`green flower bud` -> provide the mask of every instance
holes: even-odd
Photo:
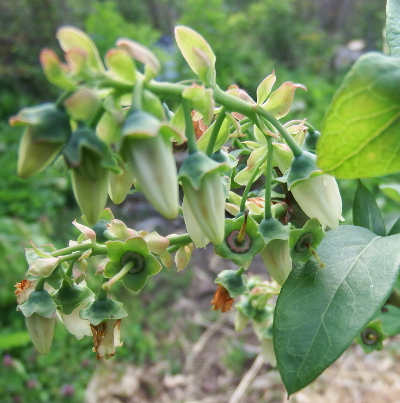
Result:
[[[172,151],[172,144],[170,139],[174,132],[167,127],[158,119],[153,115],[145,111],[132,109],[125,121],[123,128],[123,134],[124,138],[119,151],[127,163],[128,162],[137,181],[139,188],[154,207],[158,211],[167,218],[173,219],[178,215],[178,194],[177,173],[176,166]]]
[[[270,241],[260,253],[262,259],[271,276],[279,285],[283,285],[292,269],[292,260],[290,254],[289,244],[287,240],[275,239]]]
[[[125,140],[124,144],[123,153],[132,168],[132,172],[138,182],[140,190],[158,212],[167,218],[174,219],[178,213],[178,194],[177,171],[175,162],[172,151],[172,143],[161,135],[156,135],[155,137],[139,138],[132,138]]]
[[[306,215],[312,218],[317,218],[322,225],[335,229],[339,226],[339,221],[343,221],[342,212],[342,201],[338,186],[334,177],[326,174],[323,175],[315,176],[301,182],[291,189],[294,198]]]
[[[18,162],[18,174],[22,179],[27,179],[44,170],[57,156],[71,132],[70,124],[68,115],[54,104],[48,103],[34,107],[22,109],[18,114],[10,119],[10,125],[14,126],[21,125],[28,125],[20,142]]]
[[[56,305],[50,295],[46,290],[42,289],[43,290],[37,290],[32,292],[27,300],[18,306],[18,308],[25,317],[26,324],[28,332],[33,343],[40,354],[45,355],[49,353],[54,335]]]
[[[123,202],[131,189],[135,178],[132,171],[128,169],[122,172],[121,174],[117,174],[112,172],[109,173],[108,192],[110,198],[115,204],[119,204]]]
[[[223,186],[219,172],[213,172],[203,176],[199,190],[194,188],[189,181],[183,179],[181,183],[188,204],[198,224],[207,238],[216,245],[221,243],[224,238],[224,228],[225,220],[224,203],[225,199]]]
[[[189,205],[186,201],[186,197],[183,198],[182,207],[185,224],[189,234],[197,248],[203,248],[210,242],[204,234],[193,213]]]
[[[93,131],[87,128],[81,128],[73,133],[63,153],[68,164],[72,169],[72,182],[74,194],[77,202],[88,223],[93,226],[99,219],[106,204],[108,192],[108,181],[109,171],[103,166],[106,164],[107,150],[106,145],[97,137]]]
[[[30,337],[33,343],[39,354],[46,355],[50,352],[51,347],[53,338],[56,319],[54,317],[46,318],[34,312],[31,316],[25,318],[27,329]]]
[[[249,318],[243,314],[243,312],[239,310],[236,310],[234,322],[235,331],[237,332],[241,332],[247,325],[249,321]]]

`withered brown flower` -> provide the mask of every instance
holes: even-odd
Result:
[[[212,300],[211,303],[213,305],[212,309],[215,310],[221,310],[223,313],[228,311],[232,309],[232,305],[234,301],[234,298],[231,298],[228,292],[223,286],[219,284]]]

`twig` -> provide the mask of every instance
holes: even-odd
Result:
[[[243,378],[237,387],[229,401],[229,403],[239,403],[242,397],[261,368],[264,363],[264,356],[260,353],[256,358],[253,364],[249,370]]]

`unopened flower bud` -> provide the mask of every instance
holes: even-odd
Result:
[[[225,197],[220,173],[214,171],[204,175],[201,181],[199,189],[195,189],[192,185],[190,181],[183,179],[181,181],[186,201],[189,205],[195,219],[206,237],[213,243],[217,245],[223,241],[225,232],[224,230],[225,222]]]
[[[53,338],[56,319],[54,317],[46,318],[34,312],[31,316],[25,318],[27,329],[31,339],[35,347],[39,353],[43,355],[47,355],[50,350]]]
[[[306,215],[312,218],[317,218],[322,225],[335,229],[339,226],[339,222],[344,220],[341,214],[342,212],[342,202],[338,186],[334,177],[326,174],[315,176],[307,179],[294,186],[291,190],[294,198]]]
[[[132,173],[136,177],[140,190],[159,213],[170,219],[174,219],[178,213],[178,187],[176,166],[172,151],[172,143],[159,134],[154,137],[136,138],[126,139],[123,154],[132,167]]]
[[[273,279],[280,285],[283,285],[292,269],[292,260],[290,254],[289,244],[287,240],[277,239],[270,241],[260,253],[261,258],[262,258],[265,265]]]

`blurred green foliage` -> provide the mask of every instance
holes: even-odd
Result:
[[[126,20],[118,10],[115,2],[110,0],[93,4],[92,12],[86,19],[84,23],[85,31],[91,36],[99,50],[100,55],[104,56],[107,51],[115,46],[116,39],[123,37],[136,41],[148,47],[153,45],[161,38],[161,33],[156,30],[147,23],[137,22],[133,23]]]

